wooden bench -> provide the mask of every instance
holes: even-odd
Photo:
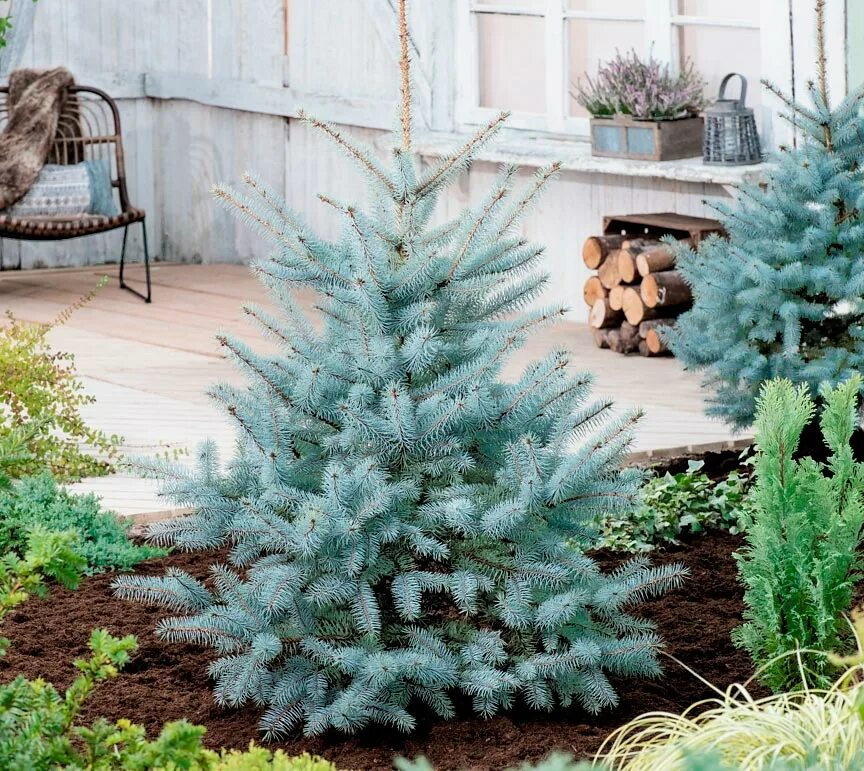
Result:
[[[115,102],[108,94],[96,88],[84,86],[70,87],[67,103],[59,122],[56,136],[47,163],[71,164],[89,160],[106,161],[110,170],[112,187],[118,200],[120,213],[114,216],[84,214],[71,217],[44,217],[22,218],[0,212],[0,237],[20,240],[47,241],[67,239],[106,232],[123,227],[123,237],[120,257],[119,285],[149,303],[152,299],[149,255],[145,219],[145,211],[131,205],[127,190],[119,111]],[[135,223],[141,223],[143,241],[146,293],[140,292],[124,283],[124,269],[129,227]],[[0,85],[0,132],[9,118],[8,87]]]

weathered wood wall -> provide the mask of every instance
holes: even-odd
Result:
[[[291,117],[302,102],[329,119],[352,125],[354,134],[380,147],[398,88],[393,0],[85,0],[41,0],[24,66],[68,66],[80,81],[102,85],[120,98],[132,201],[147,209],[150,240],[161,260],[208,262],[247,261],[267,247],[210,200],[209,188],[217,181],[235,182],[246,169],[259,173],[325,234],[335,233],[336,221],[314,195],[325,190],[344,200],[363,197],[363,181],[336,150]],[[603,214],[667,210],[711,216],[703,201],[728,195],[719,185],[567,171],[525,224],[526,233],[548,245],[548,267],[554,278],[546,299],[572,303],[582,317],[581,286],[586,275],[579,256],[583,239],[597,230]],[[435,130],[453,131],[453,8],[456,0],[414,3],[413,17],[419,122]],[[104,263],[118,258],[120,232],[86,240],[49,245],[3,243],[5,265],[16,263],[19,255],[25,267]],[[480,162],[442,204],[444,213],[479,199],[496,171],[494,164]]]

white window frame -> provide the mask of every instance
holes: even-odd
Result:
[[[677,14],[678,0],[646,0],[647,13],[643,15],[567,10],[565,0],[545,0],[545,5],[532,9],[515,0],[508,4],[492,4],[479,0],[457,0],[456,39],[457,83],[455,113],[457,129],[467,131],[492,119],[501,109],[479,106],[479,38],[476,19],[482,14],[491,14],[539,18],[545,20],[545,97],[546,111],[543,115],[512,110],[508,127],[586,139],[589,135],[589,118],[568,115],[569,98],[567,42],[566,27],[568,19],[603,21],[638,21],[644,24],[646,50],[650,47],[656,59],[669,64],[674,72],[679,64],[678,31],[681,26],[733,27],[744,29],[761,29],[762,75],[782,84],[791,72],[791,51],[785,60],[776,56],[782,49],[782,31],[778,32],[777,21],[789,16],[788,0],[761,0],[760,23],[747,20]]]

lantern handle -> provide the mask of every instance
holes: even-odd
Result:
[[[742,74],[733,72],[726,75],[721,82],[718,96],[718,100],[724,100],[726,87],[730,79],[737,76],[740,80],[741,84],[740,89],[740,93],[738,99],[736,100],[740,106],[744,107],[746,102],[747,80]]]

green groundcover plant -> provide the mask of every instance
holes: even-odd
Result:
[[[79,538],[77,549],[86,559],[88,573],[106,569],[128,570],[143,560],[166,554],[164,550],[150,546],[133,544],[128,537],[128,524],[109,512],[103,510],[96,496],[72,494],[57,483],[47,471],[39,475],[22,479],[15,483],[6,492],[0,491],[0,553],[9,552],[21,553],[31,529],[35,524],[51,530],[74,530]]]
[[[337,771],[331,763],[306,754],[294,758],[253,745],[247,751],[225,750],[215,753],[202,745],[205,729],[182,720],[166,724],[156,739],[149,740],[143,728],[123,719],[112,724],[102,718],[89,726],[80,726],[77,719],[89,695],[100,682],[116,677],[138,647],[134,636],[114,637],[104,630],[93,630],[89,642],[90,656],[74,661],[79,674],[63,695],[42,679],[31,681],[19,676],[9,683],[0,685],[0,767],[5,771],[51,771],[62,768],[68,771],[146,771],[150,769],[204,771]],[[23,557],[9,552],[0,561],[0,620],[32,595],[43,596],[48,590],[48,580],[75,589],[86,564],[84,556],[77,551],[78,537],[73,531],[55,532],[36,526],[31,529]],[[0,637],[0,656],[7,649],[9,641]]]
[[[45,577],[69,588],[75,588],[80,580],[80,574],[86,563],[82,555],[77,551],[78,539],[77,534],[71,531],[59,532],[47,530],[39,526],[34,526],[29,533],[23,557],[14,552],[6,553],[0,560],[0,622],[8,612],[27,600],[31,595],[42,596],[47,592]],[[0,657],[9,645],[8,639],[0,637]]]
[[[276,354],[259,354],[236,337],[219,337],[226,353],[249,379],[247,389],[218,385],[212,394],[237,426],[239,450],[225,470],[211,445],[203,449],[197,471],[166,462],[143,465],[164,482],[163,494],[198,511],[150,530],[157,542],[193,550],[230,546],[230,565],[214,566],[212,587],[176,570],[162,577],[119,577],[114,584],[121,597],[159,603],[180,614],[159,624],[164,639],[210,645],[220,656],[210,667],[219,704],[265,706],[261,727],[272,738],[300,726],[313,735],[331,728],[348,732],[376,722],[410,732],[416,722],[411,707],[423,703],[443,718],[455,717],[454,692],[469,697],[477,713],[488,717],[518,701],[543,711],[576,702],[593,713],[619,703],[609,677],[658,677],[660,640],[651,623],[632,612],[641,601],[680,584],[686,572],[680,564],[651,568],[641,559],[605,575],[584,552],[592,543],[589,531],[600,512],[630,510],[642,472],[621,468],[638,415],[613,416],[610,401],[589,401],[590,375],[574,372],[571,352],[557,349],[509,384],[500,378],[501,367],[534,331],[563,317],[563,307],[526,309],[540,294],[548,278],[536,270],[544,250],[521,237],[516,225],[559,167],[544,168],[520,193],[514,168],[505,168],[483,201],[446,222],[431,224],[437,201],[507,118],[499,115],[463,146],[430,168],[419,166],[411,149],[410,111],[402,112],[402,140],[385,167],[370,150],[350,141],[332,126],[303,115],[307,129],[320,132],[348,154],[369,182],[372,198],[366,208],[324,197],[344,226],[332,243],[312,233],[278,195],[250,176],[248,196],[222,188],[216,195],[271,240],[275,252],[253,266],[279,308],[276,314],[251,306],[246,312],[279,347]],[[316,290],[323,329],[312,326],[291,294],[298,286]]]
[[[819,421],[830,454],[827,464],[794,457],[803,428],[812,420],[816,408],[806,385],[795,386],[788,380],[772,380],[765,385],[757,403],[755,476],[752,511],[743,521],[746,545],[737,556],[740,577],[745,587],[745,624],[735,632],[735,641],[749,652],[760,671],[760,679],[777,693],[799,684],[801,667],[815,685],[828,685],[832,673],[824,655],[817,651],[843,650],[844,613],[850,610],[861,563],[859,552],[864,524],[864,465],[854,460],[849,438],[857,427],[857,397],[862,385],[858,374],[835,388],[825,385],[819,390],[824,407]],[[804,651],[797,657],[787,655],[799,649]]]
[[[704,461],[690,461],[687,470],[675,474],[667,473],[649,479],[643,488],[640,503],[633,511],[620,515],[608,515],[601,518],[599,525],[600,533],[598,547],[631,553],[651,551],[658,546],[679,544],[682,537],[710,530],[723,530],[734,534],[739,532],[739,517],[752,506],[746,493],[750,481],[747,474],[737,471],[716,482],[703,472]]]

